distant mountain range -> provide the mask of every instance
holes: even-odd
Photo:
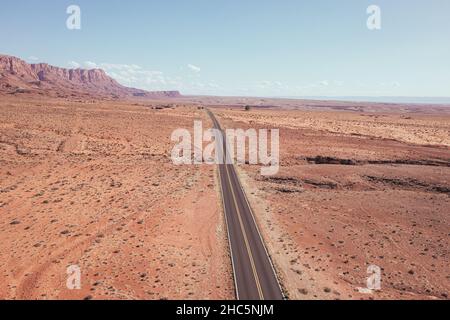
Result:
[[[275,97],[273,98],[294,99],[309,100],[332,101],[355,102],[389,103],[396,104],[450,104],[450,97],[429,97],[401,96],[289,96],[287,97]]]
[[[125,87],[109,76],[101,69],[68,69],[52,66],[46,63],[30,64],[16,57],[5,55],[0,55],[0,93],[15,94],[33,93],[59,97],[74,97],[83,96],[118,99],[123,98],[168,98],[181,96],[178,91],[157,91],[153,92],[132,88]]]

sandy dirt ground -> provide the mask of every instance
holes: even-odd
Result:
[[[316,109],[280,110],[252,108],[249,112],[239,108],[214,108],[223,126],[230,128],[280,128],[281,169],[276,176],[261,177],[259,165],[244,165],[239,167],[241,178],[286,292],[291,299],[447,299],[450,292],[450,112],[450,108],[435,112],[430,109],[414,107],[405,110],[382,108],[376,113],[377,107],[336,110],[321,107]],[[373,264],[381,269],[381,290],[368,292],[367,288],[368,268]]]
[[[174,166],[170,158],[172,131],[177,128],[192,129],[195,118],[211,125],[206,113],[194,105],[217,104],[221,107],[212,107],[224,127],[237,128],[280,128],[281,168],[277,176],[261,177],[259,166],[241,165],[238,170],[285,291],[290,299],[448,299],[450,288],[450,216],[450,107],[399,106],[350,103],[209,98],[194,97],[149,103],[88,100],[84,98],[67,100],[30,97],[1,96],[0,105],[0,299],[234,299],[230,259],[215,166]],[[362,293],[369,275],[366,270],[371,264],[381,267],[381,290]],[[81,290],[69,290],[67,268],[77,264],[81,270]],[[243,112],[243,105],[256,103],[259,107]],[[278,103],[283,109],[274,110],[273,105]],[[223,107],[228,102],[239,107]]]
[[[214,166],[174,166],[170,158],[172,131],[177,128],[192,128],[194,119],[209,121],[205,113],[195,107],[160,108],[149,104],[125,102],[73,101],[9,97],[3,96],[0,103],[0,299],[230,299],[234,297],[230,261]],[[67,267],[78,264],[81,271],[81,290],[68,290],[67,285]]]

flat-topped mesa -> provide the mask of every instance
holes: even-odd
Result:
[[[67,69],[53,66],[43,63],[38,64],[30,64],[31,68],[38,76],[40,81],[47,81],[52,80],[56,77],[62,79],[75,82],[87,83],[88,82],[116,82],[108,76],[103,70],[99,69],[85,70],[87,69]]]
[[[56,93],[58,95],[73,95],[74,93],[86,95],[103,96],[117,98],[135,97],[152,98],[173,98],[182,96],[178,91],[163,91],[151,92],[143,90],[125,87],[109,76],[101,69],[69,69],[53,66],[46,63],[30,64],[16,57],[0,55],[0,92],[5,91],[9,93],[15,93],[18,89],[32,91],[44,91],[48,94]]]

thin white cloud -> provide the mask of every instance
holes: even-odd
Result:
[[[335,80],[331,81],[327,80],[322,80],[322,81],[311,83],[306,85],[302,85],[296,86],[293,88],[295,92],[295,93],[302,94],[306,93],[311,94],[318,93],[316,94],[322,93],[326,93],[332,90],[337,87],[341,87],[345,84],[344,83],[343,81]],[[322,91],[325,90],[327,91]]]
[[[120,83],[127,86],[131,86],[149,90],[168,90],[177,89],[181,83],[178,80],[164,75],[161,71],[149,70],[135,64],[123,64],[99,63],[91,62],[88,66],[102,69],[110,76],[115,79]]]
[[[69,67],[76,69],[80,68],[81,66],[78,62],[74,61],[69,61],[68,63]]]
[[[279,93],[282,92],[290,90],[289,86],[286,85],[280,81],[272,81],[264,80],[266,81],[261,81],[257,83],[254,87],[259,90],[271,91]]]
[[[217,93],[221,90],[225,90],[215,80],[199,81],[199,76],[200,68],[192,65],[191,72],[187,74],[184,72],[181,74],[168,75],[158,70],[150,70],[135,64],[121,64],[107,63],[85,62],[81,64],[82,67],[97,68],[103,69],[107,74],[123,85],[151,91],[170,90],[178,90],[185,93],[208,94],[212,95]],[[185,67],[184,71],[188,70]]]
[[[28,60],[35,62],[39,60],[39,58],[35,56],[31,56],[27,58],[30,59]]]
[[[201,68],[192,64],[188,64],[187,67],[192,71],[196,73],[199,73],[201,70]]]
[[[95,63],[91,61],[86,61],[85,63],[84,61],[84,66],[90,69],[94,69],[98,68],[98,65]]]
[[[209,87],[215,89],[219,89],[220,87],[217,83],[213,82],[211,82],[207,84],[208,86]]]
[[[124,82],[128,84],[138,84],[142,83],[149,84],[158,84],[162,85],[166,84],[166,80],[163,75],[161,71],[146,70],[141,67],[137,65],[119,64],[101,64],[100,67],[104,69],[107,73],[111,73],[112,76],[118,78]]]
[[[380,86],[385,87],[393,87],[395,88],[400,87],[400,83],[396,81],[392,81],[394,82],[384,82],[380,83]]]

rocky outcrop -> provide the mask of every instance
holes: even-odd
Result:
[[[55,81],[53,80],[69,81],[73,83],[83,84],[88,83],[92,83],[117,84],[117,82],[111,78],[107,76],[103,70],[99,69],[86,70],[84,69],[68,69],[56,67],[43,63],[38,64],[31,64],[30,66],[34,73],[38,76],[40,81]]]
[[[7,56],[0,55],[0,74],[2,77],[11,76],[15,76],[24,80],[25,81],[37,81],[38,79],[36,74],[26,62],[20,59],[15,57]]]
[[[11,93],[34,92],[44,92],[47,94],[55,94],[59,96],[65,96],[81,94],[103,97],[122,98],[132,97],[151,98],[172,98],[181,96],[178,91],[163,91],[151,92],[138,89],[130,88],[123,86],[100,69],[69,69],[52,66],[45,63],[33,64],[29,64],[19,58],[11,56],[0,55],[0,91]]]

